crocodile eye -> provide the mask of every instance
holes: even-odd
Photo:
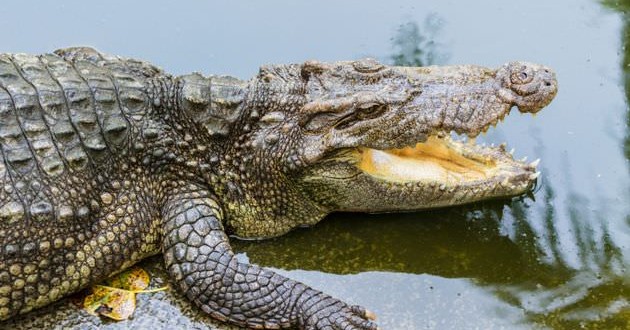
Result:
[[[357,61],[356,61],[352,64],[355,70],[362,73],[374,73],[379,71],[384,68],[384,65],[383,65],[374,59],[369,58],[361,60]]]
[[[373,102],[369,103],[366,103],[358,105],[357,108],[361,110],[361,112],[372,112],[378,109],[381,105],[381,104]]]
[[[374,118],[386,111],[387,107],[388,106],[383,104],[377,103],[366,103],[358,106],[357,117],[360,119],[365,119]]]
[[[308,79],[311,75],[323,73],[328,67],[329,66],[327,64],[316,61],[308,61],[303,64],[302,63],[301,71],[300,73],[303,79]]]
[[[342,129],[348,128],[363,121],[376,118],[386,112],[389,107],[388,105],[373,101],[365,101],[349,104],[341,109],[333,110],[329,109],[326,111],[322,109],[308,118],[305,119],[301,125],[306,132],[321,132],[331,128]]]

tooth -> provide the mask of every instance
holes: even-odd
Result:
[[[521,162],[526,162],[527,160],[527,156],[523,157],[520,161]]]
[[[540,176],[541,172],[538,171],[534,173],[529,176],[530,181],[531,180],[534,180],[538,178]]]
[[[540,162],[540,158],[537,159],[529,164],[532,167],[537,167]]]
[[[514,154],[515,150],[515,148],[512,148],[509,153],[512,155]]]

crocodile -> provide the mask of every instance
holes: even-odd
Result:
[[[375,315],[364,307],[350,304],[267,269],[239,260],[230,247],[229,238],[260,239],[281,235],[297,227],[312,226],[329,213],[340,211],[379,212],[413,211],[516,196],[531,192],[538,178],[537,164],[514,159],[503,144],[497,147],[475,144],[474,138],[502,120],[516,106],[521,113],[536,113],[550,103],[557,91],[556,75],[549,67],[525,62],[510,62],[496,69],[470,65],[414,67],[386,66],[373,59],[263,66],[249,82],[228,76],[205,76],[197,72],[176,77],[145,61],[106,54],[89,47],[71,47],[40,55],[0,53],[0,177],[0,321],[51,303],[100,281],[151,255],[162,253],[166,270],[177,288],[205,313],[218,320],[249,328],[376,329]],[[457,134],[471,139],[464,142]]]

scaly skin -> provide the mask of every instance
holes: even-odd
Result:
[[[0,320],[38,308],[104,279],[147,256],[163,252],[166,266],[178,288],[200,308],[217,319],[252,328],[376,329],[371,313],[265,269],[237,261],[230,247],[228,235],[255,238],[278,236],[296,227],[314,224],[330,212],[348,210],[370,212],[412,210],[514,196],[530,190],[537,176],[534,165],[516,161],[502,148],[489,148],[455,142],[443,137],[453,131],[474,137],[505,116],[514,105],[522,112],[537,112],[551,101],[557,90],[554,73],[542,66],[518,62],[510,63],[496,70],[473,66],[413,68],[388,67],[371,60],[330,63],[311,62],[263,67],[255,78],[247,82],[233,78],[192,74],[175,78],[148,63],[106,55],[89,48],[71,48],[40,56],[0,54],[0,174],[3,180],[0,196]],[[423,169],[408,174],[410,167],[380,166],[393,155],[396,162]],[[436,176],[424,174],[438,168]]]

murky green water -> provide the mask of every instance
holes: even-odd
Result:
[[[574,329],[579,328],[630,329],[630,167],[630,111],[630,1],[559,0],[513,1],[486,0],[473,2],[449,1],[327,1],[250,1],[218,2],[110,1],[90,5],[82,1],[46,2],[16,1],[0,5],[0,30],[4,32],[0,52],[44,52],[68,45],[92,45],[104,51],[149,60],[176,74],[192,71],[232,74],[244,79],[254,74],[260,64],[298,62],[309,59],[338,60],[372,56],[389,63],[418,64],[472,63],[493,66],[517,59],[543,63],[557,69],[560,91],[555,101],[537,117],[513,115],[482,139],[492,143],[504,142],[516,149],[516,155],[542,159],[542,179],[532,198],[418,213],[385,215],[339,214],[330,217],[314,228],[299,230],[278,239],[258,243],[234,242],[235,248],[252,262],[271,267],[323,290],[376,311],[383,329],[542,328]],[[169,320],[188,317],[162,294],[144,298],[135,320],[106,326],[114,328],[131,326],[148,315],[156,326],[170,324]],[[65,321],[59,321],[59,306],[46,314],[29,317],[50,320],[56,326],[89,327],[100,323],[78,312],[64,312]],[[85,321],[67,322],[72,316]]]

